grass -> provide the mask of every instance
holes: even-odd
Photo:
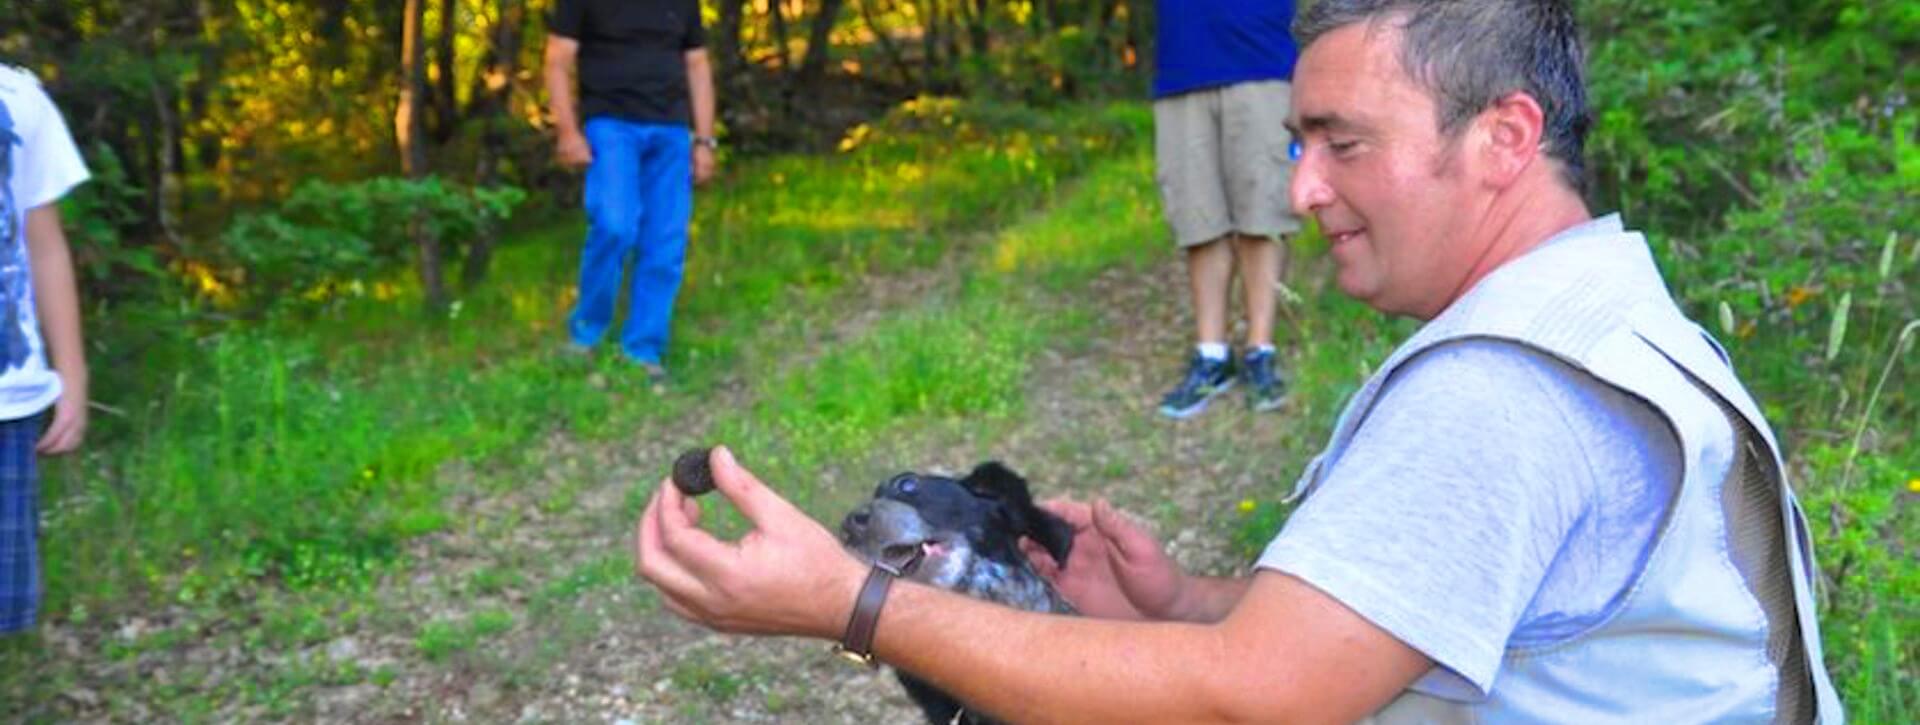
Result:
[[[654,400],[619,360],[605,355],[584,375],[551,356],[570,297],[571,252],[578,228],[566,224],[501,251],[493,284],[459,303],[445,319],[422,320],[408,312],[417,298],[404,276],[369,286],[389,295],[340,300],[318,312],[296,309],[262,325],[234,325],[144,343],[178,366],[132,380],[102,373],[101,398],[115,403],[128,394],[153,401],[122,419],[102,420],[93,454],[73,464],[48,466],[48,609],[57,616],[81,607],[96,611],[137,601],[190,601],[231,596],[239,582],[274,579],[293,587],[338,587],[369,577],[410,539],[449,526],[435,474],[450,461],[512,464],[542,432],[559,429],[589,439],[614,436],[640,419],[675,416],[684,402]],[[1017,113],[1011,135],[987,129],[951,100],[909,103],[890,121],[901,129],[831,160],[775,159],[741,173],[720,204],[701,205],[671,365],[690,392],[708,387],[741,356],[741,342],[803,317],[854,280],[939,260],[953,235],[981,227],[1025,204],[1003,189],[1049,187],[1137,131],[1137,123],[1091,114],[1061,118]],[[123,331],[110,315],[99,336],[110,340]]]
[[[677,393],[658,398],[614,355],[579,361],[553,352],[569,299],[577,223],[527,228],[499,252],[496,277],[443,316],[423,320],[404,274],[363,287],[371,293],[246,324],[139,309],[109,316],[98,333],[122,363],[96,367],[103,398],[127,414],[104,419],[88,456],[48,467],[48,619],[72,627],[109,627],[158,603],[179,614],[171,626],[113,646],[113,656],[132,658],[206,635],[269,651],[300,652],[362,627],[405,632],[420,657],[440,667],[494,667],[526,680],[594,634],[575,601],[632,595],[634,611],[658,609],[632,585],[623,551],[564,560],[494,549],[484,565],[434,578],[432,585],[473,604],[445,618],[374,608],[384,582],[432,557],[435,537],[465,532],[482,541],[504,540],[531,515],[567,516],[592,492],[593,471],[551,471],[547,435],[608,446],[636,429],[668,430],[688,443],[725,441],[814,515],[826,518],[871,485],[848,469],[878,452],[934,439],[994,440],[1026,419],[1037,356],[1050,349],[1077,349],[1110,332],[1092,311],[1061,305],[1102,271],[1164,259],[1145,108],[1129,105],[1048,113],[923,99],[852,133],[837,156],[749,160],[701,199],[672,353]],[[1792,467],[1813,521],[1827,588],[1827,654],[1857,720],[1892,721],[1920,706],[1914,675],[1916,569],[1906,544],[1915,535],[1910,503],[1920,449],[1909,427],[1916,397],[1895,342],[1916,273],[1898,244],[1883,292],[1861,294],[1839,356],[1810,363],[1807,340],[1826,315],[1737,338],[1739,367],[1788,440]],[[1258,456],[1272,463],[1272,488],[1216,520],[1238,551],[1255,553],[1286,517],[1278,498],[1324,438],[1345,398],[1414,324],[1383,318],[1337,295],[1320,275],[1294,274],[1299,300],[1285,306],[1283,337],[1293,341],[1294,418]],[[308,689],[337,682],[393,683],[397,675],[296,658],[275,670],[148,693],[190,718],[229,698],[297,716]],[[668,675],[696,716],[752,686],[756,678],[695,657]],[[60,659],[34,641],[0,646],[0,693],[23,703],[76,676],[63,669],[40,686],[11,676]],[[544,475],[525,508],[480,515],[454,497],[510,498]],[[859,309],[865,285],[915,279],[924,285],[885,295],[887,309]],[[489,662],[489,649],[524,638],[538,643],[524,662]],[[1310,233],[1295,244],[1302,267],[1324,269],[1323,243]],[[634,481],[617,507],[624,522],[643,505],[652,481]],[[1686,290],[1702,288],[1683,259],[1667,260]],[[1713,318],[1711,299],[1687,300],[1697,319]],[[1106,461],[1102,476],[1135,474],[1126,461]],[[525,591],[524,607],[501,604]],[[705,410],[714,398],[739,405]]]

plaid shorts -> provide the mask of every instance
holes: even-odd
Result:
[[[0,634],[27,630],[34,626],[41,595],[36,544],[38,487],[35,446],[41,429],[42,416],[36,416],[0,422]]]

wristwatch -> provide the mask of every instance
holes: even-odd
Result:
[[[877,663],[872,653],[872,643],[881,608],[885,601],[891,584],[901,573],[899,569],[883,562],[875,562],[859,593],[842,641],[831,647],[834,653],[853,663],[871,668],[876,667]]]
[[[693,143],[698,146],[703,146],[713,150],[717,150],[720,144],[719,140],[713,136],[703,136],[697,135],[693,137]]]

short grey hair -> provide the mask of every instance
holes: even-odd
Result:
[[[1499,99],[1516,91],[1528,93],[1542,107],[1544,115],[1543,144],[1548,156],[1561,161],[1564,181],[1577,192],[1585,189],[1584,141],[1591,123],[1584,77],[1584,54],[1572,8],[1567,0],[1318,0],[1296,18],[1291,31],[1303,52],[1325,33],[1356,23],[1386,23],[1402,32],[1400,62],[1409,77],[1435,97],[1440,132],[1451,135]]]

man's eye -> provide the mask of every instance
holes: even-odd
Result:
[[[1357,142],[1349,140],[1347,141],[1329,141],[1328,145],[1331,150],[1337,154],[1343,154],[1350,151],[1357,146]]]

